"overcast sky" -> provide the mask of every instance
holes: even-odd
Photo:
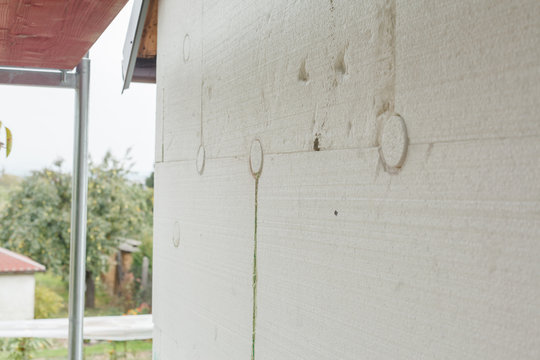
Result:
[[[132,2],[130,1],[92,48],[90,52],[91,64],[89,151],[93,160],[100,160],[108,149],[115,155],[122,157],[128,148],[132,148],[131,154],[135,165],[133,169],[139,177],[146,176],[153,170],[154,150],[155,85],[132,83],[129,89],[121,95],[122,83],[121,63],[123,46],[131,12]],[[72,165],[74,110],[74,91],[67,89],[39,88],[0,85],[0,120],[13,131],[13,148],[10,157],[6,159],[3,150],[0,159],[0,167],[10,174],[23,175],[49,165],[56,159],[63,157],[65,170],[71,170]]]

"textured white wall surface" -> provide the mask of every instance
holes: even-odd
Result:
[[[154,359],[270,359],[540,359],[540,0],[411,1],[399,0],[346,1],[334,0],[163,0],[159,2],[154,278]]]
[[[35,281],[34,274],[0,274],[0,321],[5,320],[26,320],[34,318],[34,309]]]

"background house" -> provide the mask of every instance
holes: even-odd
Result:
[[[35,281],[34,274],[37,272],[44,272],[46,267],[24,256],[0,247],[0,320],[24,320],[34,318],[34,303]]]

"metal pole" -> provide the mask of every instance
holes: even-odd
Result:
[[[69,301],[69,315],[68,360],[83,360],[83,331],[85,288],[86,237],[87,202],[88,162],[88,118],[89,96],[90,60],[87,53],[76,68],[77,80],[73,165],[72,195],[70,256]]]

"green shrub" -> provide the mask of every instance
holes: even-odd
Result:
[[[2,345],[2,349],[7,355],[7,359],[12,360],[28,360],[33,358],[33,354],[38,350],[43,349],[49,346],[49,343],[45,339],[33,338],[11,338],[5,340]]]
[[[35,299],[34,310],[35,318],[39,319],[48,318],[57,314],[63,306],[63,298],[55,292],[48,288],[43,286],[37,285],[35,291]]]

